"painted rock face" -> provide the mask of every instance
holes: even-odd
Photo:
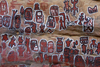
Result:
[[[41,52],[47,52],[47,41],[43,39],[40,41],[40,44]]]
[[[53,53],[54,51],[54,42],[53,41],[49,41],[48,44],[48,53]]]

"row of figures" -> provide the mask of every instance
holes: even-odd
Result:
[[[64,12],[59,13],[59,6],[55,5],[51,5],[50,10],[49,9],[50,16],[48,16],[46,23],[45,25],[44,22],[45,24],[44,20],[45,22],[44,18],[44,14],[42,10],[40,10],[40,6],[39,3],[35,3],[34,6],[35,15],[33,12],[33,9],[30,7],[28,7],[24,9],[24,8],[22,5],[20,8],[20,15],[16,13],[19,11],[14,9],[12,11],[12,16],[8,15],[0,15],[0,27],[5,27],[11,29],[20,29],[19,31],[22,35],[24,32],[28,34],[31,33],[37,33],[38,28],[37,28],[39,23],[39,26],[40,24],[39,29],[40,33],[44,33],[45,31],[46,26],[48,28],[47,32],[51,33],[54,31],[51,29],[55,29],[56,27],[58,28],[59,26],[59,30],[63,30],[67,28],[68,26],[77,25],[82,25],[83,27],[82,31],[83,30],[85,32],[93,32],[94,30],[94,22],[93,18],[87,17],[84,13],[80,13],[79,18],[77,20],[73,21],[70,20],[69,15],[65,15],[67,14]],[[22,26],[21,28],[22,25],[22,22],[21,17],[24,17],[24,24],[26,25],[30,25],[27,27],[25,27],[25,30]],[[68,1],[63,2],[65,3]],[[66,9],[67,11],[67,6]],[[21,29],[22,28],[24,29]]]
[[[18,41],[15,36],[13,36],[9,39],[11,40],[8,40],[9,38],[7,34],[3,34],[2,37],[2,41],[1,45],[2,43],[1,49],[2,51],[2,47],[5,49],[7,45],[6,45],[8,42],[8,47],[13,48],[11,47],[18,46],[22,46],[17,48],[23,48],[24,50],[26,45],[27,49],[26,51],[29,53],[31,53],[31,50],[35,52],[38,52],[39,50],[40,47],[40,52],[44,52],[44,53],[48,52],[49,53],[53,53],[54,51],[54,41],[50,40],[51,41],[44,40],[46,39],[41,39],[38,44],[38,40],[36,39],[30,39],[29,37],[25,37],[25,38],[22,36],[18,36]],[[97,45],[96,40],[97,39],[92,39],[90,45],[89,44],[90,49],[86,47],[89,45],[85,45],[89,43],[89,38],[87,37],[80,37],[80,43],[82,44],[81,47],[82,53],[87,54],[89,54],[89,51],[92,56],[94,53],[93,47],[94,48],[97,50],[95,51],[99,56],[100,53],[100,49],[99,51],[100,47],[100,43],[99,41]],[[61,53],[63,50],[64,44],[66,44],[66,47],[70,48],[70,47],[74,49],[77,49],[77,45],[79,45],[79,44],[78,40],[75,40],[75,41],[69,38],[66,39],[64,43],[63,40],[65,38],[61,37],[57,37],[56,46],[56,51],[57,53]],[[22,47],[23,46],[25,47]]]

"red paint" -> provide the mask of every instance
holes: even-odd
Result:
[[[3,42],[1,44],[4,50],[6,48],[6,44],[7,43]]]
[[[14,62],[18,61],[18,59],[17,52],[13,51],[9,52],[9,53],[7,58],[9,62]]]
[[[25,41],[25,45],[27,48],[26,53],[31,54],[31,50],[29,46],[30,46],[30,38],[27,38],[26,36]]]
[[[60,13],[59,15],[62,15],[60,17],[59,23],[61,23],[59,24],[60,25],[60,31],[61,29],[66,29],[66,23],[65,20],[66,18],[65,18],[65,13]],[[62,16],[62,17],[61,17]]]
[[[87,45],[82,45],[82,51],[85,55],[86,52],[86,49]]]
[[[39,23],[44,23],[44,15],[42,11],[41,10],[37,10],[39,11],[36,11],[35,18],[36,16],[36,22]]]
[[[65,7],[64,5],[64,11],[68,13],[70,12],[71,8],[71,6],[69,4],[69,0],[65,0],[64,3]]]
[[[94,39],[91,40],[92,44],[91,42],[90,46],[92,49],[93,47],[96,48],[97,47],[96,40]]]
[[[17,39],[13,36],[11,39],[11,41],[10,41],[8,46],[12,48],[14,46],[16,46],[15,40]]]
[[[85,62],[86,62],[86,66],[90,67],[94,67],[94,57],[90,56],[87,56]]]
[[[64,57],[62,56],[64,55],[60,55],[59,61],[62,62],[63,62]]]
[[[91,14],[97,12],[98,12],[97,5],[95,5],[94,8],[88,7],[88,13]]]
[[[2,53],[3,49],[1,45],[0,48],[0,53]]]
[[[72,41],[71,39],[70,41],[69,37],[65,42],[67,47],[70,47],[70,45]]]
[[[44,60],[47,61],[48,59],[48,55],[46,53],[44,56]]]
[[[61,67],[61,65],[59,64],[55,64],[57,65],[53,65],[50,67]]]
[[[25,9],[24,16],[25,20],[32,20],[33,18],[33,13],[32,8],[29,8],[29,7]]]
[[[48,67],[50,66],[45,64],[41,67]]]
[[[10,29],[14,29],[14,25],[13,27],[14,23],[14,19],[17,12],[17,10],[12,10],[12,18],[10,26],[9,30]]]
[[[43,53],[38,54],[40,55],[40,62],[42,63],[44,59],[43,57]]]
[[[47,41],[43,39],[40,41],[40,46],[41,52],[47,52]]]
[[[44,28],[45,30],[45,25],[41,24],[40,27],[40,33],[45,33]]]
[[[33,39],[35,40],[31,40],[30,46],[31,48],[31,50],[36,51],[40,50],[39,49],[37,40]]]
[[[31,27],[26,27],[25,29],[25,33],[28,34],[32,33],[31,32]]]
[[[21,22],[21,16],[20,15],[16,15],[15,18],[15,28],[18,29],[20,28]]]
[[[65,48],[64,51],[64,58],[65,60],[63,61],[68,62],[69,61],[69,57],[70,49],[69,48]]]
[[[7,15],[5,16],[3,16],[3,20],[1,21],[3,21],[3,25],[6,27],[9,27],[10,25],[11,17]]]
[[[18,39],[18,45],[24,45],[23,42],[24,41],[22,36],[19,36]]]
[[[53,63],[58,63],[58,55],[53,55]]]
[[[76,5],[78,2],[78,0],[71,0],[72,5],[73,3],[73,8],[71,8],[71,11],[73,15],[76,15],[76,10],[78,13],[78,7],[77,9]]]
[[[58,16],[59,12],[59,7],[55,5],[52,5],[50,8],[50,15],[53,16]]]
[[[17,67],[17,65],[12,65],[9,67]]]
[[[32,32],[35,33],[37,33],[37,27],[36,23],[33,22],[32,26],[31,29],[32,27]]]
[[[57,37],[57,45],[56,43],[57,47],[57,51],[58,53],[63,51],[63,40],[62,42],[63,38],[64,37]]]
[[[53,53],[54,51],[54,42],[53,41],[49,41],[48,44],[48,53]]]
[[[23,55],[25,50],[24,46],[18,46],[18,50],[19,56],[23,57],[25,55]]]
[[[8,35],[7,34],[3,34],[2,37],[2,41],[5,41],[5,43],[8,39]]]
[[[22,5],[20,9],[20,14],[23,15],[24,13],[24,7]]]
[[[94,63],[94,67],[100,67],[100,57],[95,57]]]
[[[99,41],[97,48],[95,52],[98,54],[100,53],[100,43]]]
[[[40,7],[39,3],[35,3],[34,6],[34,10],[40,10]]]
[[[54,28],[56,23],[55,20],[56,19],[52,16],[48,16],[47,25],[48,28]]]
[[[79,20],[78,24],[81,25],[82,25],[83,20],[84,22],[85,16],[84,18],[84,13],[81,13],[79,16]]]
[[[1,9],[0,7],[0,15],[4,15],[8,14],[8,4],[6,0],[1,0],[0,5]]]
[[[48,56],[48,59],[49,63],[52,63],[52,56]]]
[[[75,66],[78,67],[85,67],[85,63],[82,57],[83,56],[77,55],[75,58]]]
[[[47,11],[45,10],[49,8],[49,4],[45,2],[42,2],[41,4],[40,2],[40,6],[43,11]]]
[[[70,67],[73,67],[74,65],[74,56],[75,55],[71,54],[70,53],[69,58]]]

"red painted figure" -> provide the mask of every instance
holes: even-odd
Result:
[[[35,38],[34,40],[32,39],[30,44],[31,50],[36,51],[40,50],[39,49],[37,40]]]
[[[24,16],[25,20],[32,20],[33,18],[33,13],[32,8],[29,8],[29,7],[25,9]]]
[[[88,44],[88,37],[80,37],[80,43],[83,44],[82,47],[82,51],[85,55],[86,52],[86,48],[88,46],[84,44]]]
[[[49,41],[48,44],[48,53],[53,53],[54,51],[54,42],[53,41]]]
[[[18,52],[20,57],[21,57],[25,56],[23,55],[25,50],[25,47],[23,46],[18,46]]]
[[[7,43],[3,42],[1,44],[4,50],[6,48],[6,44]]]
[[[90,45],[91,48],[95,47],[96,48],[97,47],[96,40],[94,39],[91,40],[92,43]]]
[[[20,8],[20,14],[23,15],[24,13],[24,7],[22,5]]]
[[[85,21],[83,26],[83,30],[84,32],[88,32],[89,33],[94,31],[94,22],[93,18],[88,17],[87,19],[85,15]]]
[[[45,25],[41,24],[40,27],[40,33],[45,33],[45,30],[44,32],[45,28]]]
[[[43,11],[47,11],[45,10],[49,8],[49,4],[47,2],[44,2],[40,3],[40,6]]]
[[[100,57],[95,57],[94,63],[94,67],[100,67]]]
[[[69,37],[65,42],[67,47],[70,47],[70,45],[72,41],[71,39],[70,41]]]
[[[35,3],[34,6],[34,10],[40,10],[40,8],[39,3]]]
[[[2,16],[0,16],[0,27],[4,26],[3,25]]]
[[[52,55],[48,56],[48,59],[49,63],[52,63]]]
[[[44,56],[44,60],[47,61],[48,59],[48,55],[46,53]]]
[[[65,7],[64,5],[64,11],[68,13],[70,12],[71,8],[71,6],[69,4],[69,0],[65,0],[64,3]]]
[[[94,52],[93,49],[90,49],[90,55],[93,55]]]
[[[85,62],[86,62],[86,66],[90,67],[94,67],[94,57],[90,56],[87,56]]]
[[[50,8],[50,15],[53,16],[58,16],[59,14],[59,7],[56,5],[52,5]]]
[[[61,62],[63,62],[64,56],[62,55],[60,55],[59,60]]]
[[[24,45],[23,42],[24,41],[22,36],[19,36],[18,39],[19,43],[18,41],[18,45]]]
[[[15,18],[15,28],[18,29],[20,28],[21,22],[21,16],[20,15],[16,15]]]
[[[42,11],[41,10],[37,10],[39,11],[36,11],[35,18],[37,23],[44,23],[44,15]]]
[[[75,16],[76,14],[76,10],[78,14],[78,7],[77,9],[76,5],[78,2],[78,0],[71,0],[71,2],[73,5],[73,7],[71,9],[72,14]]]
[[[30,45],[30,38],[27,38],[26,36],[25,41],[25,45],[27,48],[26,52],[29,54],[31,54]]]
[[[56,50],[58,53],[63,51],[63,40],[62,42],[63,38],[64,37],[57,37],[57,42],[56,43],[57,47],[56,45]]]
[[[68,62],[69,61],[69,57],[70,49],[69,48],[65,48],[64,51],[64,56],[65,62]]]
[[[44,59],[43,54],[44,53],[39,53],[40,57],[40,62],[42,63]]]
[[[74,65],[74,54],[70,54],[69,57],[69,59],[70,67],[73,67]]]
[[[75,58],[75,66],[78,67],[85,67],[85,63],[82,57],[83,56],[77,55]]]
[[[80,13],[79,18],[78,17],[79,21],[78,24],[81,25],[82,25],[82,20],[83,22],[85,18],[84,13]]]
[[[18,61],[18,59],[17,52],[14,51],[10,51],[7,58],[9,62],[14,62]]]
[[[10,25],[11,17],[9,15],[5,15],[4,17],[3,15],[3,19],[2,22],[3,20],[3,24],[5,27],[9,27]]]
[[[90,14],[98,12],[97,4],[96,6],[95,4],[94,8],[88,7],[88,13]]]
[[[66,29],[66,24],[65,19],[66,21],[65,13],[61,13],[59,14],[60,16],[60,20],[59,21],[60,25],[59,23],[60,29],[61,30],[62,29]]]
[[[17,67],[17,65],[12,65],[9,67]]]
[[[58,63],[58,55],[53,55],[53,63]]]
[[[86,49],[87,45],[82,45],[82,51],[85,55],[86,52]]]
[[[31,32],[31,27],[26,27],[25,29],[25,33],[28,34],[32,33]]]
[[[1,9],[0,7],[0,15],[4,15],[8,14],[8,4],[6,0],[1,0],[0,5]]]
[[[78,45],[78,41],[77,39],[74,43],[73,41],[73,48],[76,48],[76,45]]]
[[[100,54],[100,43],[99,41],[97,48],[95,52],[98,54]]]
[[[13,46],[17,46],[16,45],[15,41],[16,39],[14,35],[11,39],[11,40],[8,45],[8,46],[12,48]]]
[[[40,46],[41,52],[47,52],[47,41],[43,39],[40,41]]]
[[[8,39],[8,35],[7,34],[3,34],[2,37],[2,41],[5,41],[5,43]]]
[[[10,26],[9,30],[10,29],[14,29],[14,21],[17,11],[18,10],[12,10],[12,18]]]
[[[31,29],[32,27],[32,32],[35,33],[37,33],[37,27],[36,23],[33,22],[32,26]]]
[[[50,29],[48,30],[53,29],[54,29],[56,25],[55,18],[52,16],[48,16],[47,24],[45,25]],[[52,33],[51,31],[50,33]]]

